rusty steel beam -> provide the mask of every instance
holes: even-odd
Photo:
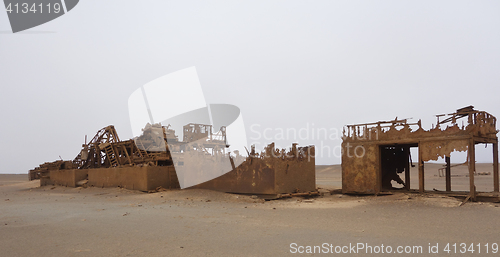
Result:
[[[424,162],[422,158],[422,149],[420,145],[420,143],[418,148],[419,152],[419,187],[419,191],[420,193],[424,193],[425,189],[424,174]]]
[[[278,198],[283,198],[300,197],[313,196],[317,196],[321,194],[317,191],[313,191],[315,192],[299,193],[282,194],[278,194],[277,197]]]
[[[446,170],[445,174],[446,184],[446,191],[449,192],[451,191],[451,165],[450,156],[446,156],[445,158],[446,164]]]
[[[494,188],[494,192],[499,192],[499,171],[498,148],[498,140],[497,143],[493,143],[493,166]]]
[[[469,143],[469,147],[468,151],[469,155],[469,171],[470,193],[471,199],[472,201],[476,201],[476,195],[474,178],[475,170],[475,143],[473,139],[471,139]]]
[[[410,164],[409,160],[410,154],[410,147],[406,147],[405,150],[405,156],[407,156],[407,163],[405,169],[405,188],[406,190],[410,190],[411,189],[410,182],[411,181],[410,176]]]

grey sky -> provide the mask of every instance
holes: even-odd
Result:
[[[343,125],[401,118],[421,119],[426,129],[435,121],[435,114],[452,112],[458,108],[471,105],[500,117],[499,93],[500,69],[500,1],[288,1],[104,1],[82,0],[74,9],[60,18],[21,33],[12,34],[6,12],[0,10],[0,132],[0,173],[23,173],[43,162],[59,159],[73,159],[79,151],[85,135],[91,137],[103,126],[114,124],[122,140],[132,137],[127,108],[128,97],[137,88],[156,78],[187,67],[196,66],[207,102],[234,104],[241,109],[250,142],[268,143],[269,139],[251,140],[258,135],[250,129],[253,124],[262,133],[265,128],[278,129],[314,127],[341,130]],[[276,142],[286,148],[292,143],[338,146],[341,140],[331,140],[287,138]],[[478,162],[491,162],[491,148],[478,147]],[[326,155],[317,159],[318,164],[340,163],[340,158]],[[463,162],[465,157],[459,156],[452,161]]]

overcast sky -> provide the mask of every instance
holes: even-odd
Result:
[[[137,88],[163,75],[196,65],[207,103],[225,103],[239,106],[247,131],[248,141],[262,144],[271,142],[279,131],[289,129],[313,131],[322,128],[341,131],[343,125],[401,118],[421,119],[427,130],[435,121],[435,114],[450,113],[461,107],[471,105],[500,117],[499,93],[500,67],[500,1],[191,1],[110,1],[82,0],[75,8],[62,17],[24,32],[12,34],[6,12],[0,10],[0,173],[24,173],[44,162],[59,159],[72,159],[78,154],[86,134],[90,138],[102,127],[113,124],[122,140],[132,136],[127,107],[128,96]],[[318,147],[339,147],[342,140],[316,137],[298,138],[288,135],[276,142],[280,147],[289,147],[293,141],[301,145],[314,144]],[[477,161],[491,162],[491,147],[478,146]],[[326,152],[316,160],[317,164],[339,164],[340,158]],[[465,162],[465,156],[457,155],[452,162]],[[265,129],[270,140],[260,137]],[[176,95],[165,95],[166,102]]]

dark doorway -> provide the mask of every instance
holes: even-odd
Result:
[[[410,152],[410,147],[416,147],[419,145],[415,144],[399,145],[390,145],[380,146],[381,158],[381,180],[382,190],[405,189],[410,190],[410,166],[414,166],[412,163]],[[392,182],[393,180],[402,186],[397,188],[393,187]],[[404,181],[400,175],[404,174]]]

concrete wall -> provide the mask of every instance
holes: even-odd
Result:
[[[148,190],[153,190],[160,186],[166,189],[180,188],[179,182],[176,173],[174,166],[163,167],[165,166],[157,166],[155,167],[148,167],[147,172],[147,180],[148,178],[147,186]]]
[[[88,169],[89,186],[100,187],[120,187],[133,190],[147,191],[154,190],[160,186],[167,189],[170,188],[179,188],[179,184],[173,167],[159,166],[146,166],[142,167],[136,166],[131,167],[104,168],[94,169]]]
[[[87,178],[87,170],[83,169],[82,170],[74,169],[63,169],[61,170],[53,170],[49,171],[49,177],[42,177],[40,181],[40,186],[51,185],[59,185],[71,187],[76,187],[76,183]]]

